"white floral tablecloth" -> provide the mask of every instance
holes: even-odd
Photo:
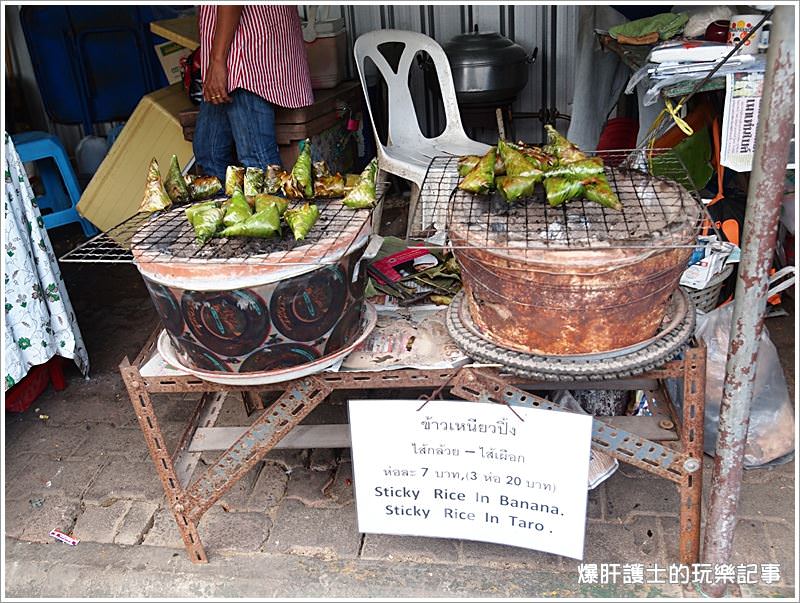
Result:
[[[5,314],[3,368],[6,390],[21,380],[33,366],[45,363],[56,354],[73,360],[85,376],[89,369],[89,360],[67,292],[50,242],[25,171],[9,135],[4,132],[4,164],[5,190],[3,230],[3,265]]]

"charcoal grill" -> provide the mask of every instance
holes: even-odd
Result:
[[[510,206],[498,196],[476,195],[458,190],[457,158],[445,157],[434,159],[422,188],[416,219],[417,234],[450,246],[461,265],[468,315],[484,335],[499,346],[517,352],[551,356],[604,353],[632,346],[654,337],[707,216],[701,202],[680,182],[690,183],[686,170],[674,155],[659,154],[655,170],[646,154],[627,151],[603,153],[608,181],[620,199],[622,211],[611,210],[581,198],[555,208],[548,206],[541,185],[533,195]]]
[[[295,241],[287,228],[282,236],[268,239],[246,238],[215,238],[200,246],[181,206],[151,215],[139,214],[62,257],[63,261],[134,262],[140,271],[175,352],[184,367],[216,374],[247,373],[250,377],[267,379],[281,369],[319,364],[361,336],[366,270],[359,270],[360,252],[366,245],[372,229],[371,210],[346,208],[339,199],[317,200],[321,216],[304,240]]]

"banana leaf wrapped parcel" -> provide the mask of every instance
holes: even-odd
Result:
[[[354,209],[369,208],[374,207],[377,200],[376,193],[377,158],[373,158],[362,173],[359,182],[345,197],[341,202],[346,206]]]
[[[281,189],[281,185],[283,181],[285,173],[281,165],[272,164],[266,167],[264,175],[264,179],[263,192],[267,194],[274,195],[278,193]]]
[[[504,163],[506,175],[512,177],[517,177],[521,176],[526,177],[535,177],[541,180],[544,172],[533,164],[524,154],[507,144],[504,140],[500,140],[497,145],[498,151]]]
[[[305,189],[288,173],[283,173],[280,190],[289,199],[305,199]]]
[[[476,166],[466,175],[458,186],[459,189],[476,194],[487,194],[494,186],[494,168],[496,156],[496,148],[492,147],[480,160]]]
[[[255,206],[255,213],[262,211],[270,205],[275,205],[280,216],[283,215],[288,207],[289,203],[287,199],[273,195],[263,193],[256,196],[254,200]]]
[[[345,179],[340,173],[321,176],[317,175],[314,181],[314,196],[317,197],[329,198],[342,197],[345,195]]]
[[[554,208],[582,194],[585,189],[581,181],[558,177],[552,177],[544,179],[544,184],[548,203]]]
[[[164,181],[164,187],[167,193],[174,203],[182,204],[190,202],[190,193],[180,169],[177,157],[174,153],[171,158],[170,165],[167,175]]]
[[[552,126],[548,124],[545,127],[548,140],[548,144],[543,147],[544,151],[558,158],[560,163],[570,163],[586,159],[587,155],[581,151],[576,145],[565,138]]]
[[[211,200],[193,204],[185,208],[184,212],[190,224],[192,224],[195,216],[196,215],[210,209],[219,207],[216,201]]]
[[[320,212],[317,206],[309,203],[304,203],[303,205],[286,210],[283,217],[293,233],[295,240],[300,240],[304,239],[319,218]]]
[[[360,174],[355,174],[349,173],[344,175],[345,181],[345,194],[349,193],[356,185],[357,186],[361,178]]]
[[[200,201],[213,198],[222,190],[222,185],[218,178],[214,176],[193,176],[187,175],[185,178],[191,199],[194,201]]]
[[[145,189],[143,198],[138,210],[140,212],[153,212],[166,209],[172,205],[172,200],[165,190],[162,181],[157,160],[153,158],[150,163],[148,170]]]
[[[314,194],[312,168],[311,147],[310,140],[308,138],[301,142],[301,151],[291,171],[291,175],[297,189],[303,192],[303,197],[308,198],[312,198]]]
[[[533,195],[536,183],[542,180],[540,177],[530,176],[503,176],[496,179],[497,189],[503,198],[510,204],[524,197],[529,197]]]
[[[459,158],[458,163],[458,170],[459,176],[464,177],[477,165],[481,158],[479,155],[467,155]],[[494,170],[495,176],[498,176],[506,174],[506,167],[499,152],[496,156]]]
[[[246,219],[226,227],[221,231],[220,236],[225,237],[253,237],[266,238],[274,235],[280,233],[280,217],[276,204],[270,204]]]
[[[197,242],[202,245],[213,237],[222,224],[224,213],[223,209],[215,207],[211,207],[201,211],[196,211],[191,214],[190,222],[195,232]]]
[[[546,173],[547,177],[561,177],[582,180],[591,177],[604,175],[604,161],[599,157],[595,156],[569,163],[564,163],[552,168]]]
[[[227,166],[225,178],[225,196],[232,196],[237,189],[243,192],[244,190],[244,184],[245,168],[238,166]]]
[[[229,200],[223,203],[222,207],[225,211],[223,223],[226,227],[247,220],[252,214],[250,206],[242,192],[237,190]]]
[[[550,169],[557,163],[557,159],[539,147],[518,144],[513,146],[518,150],[531,162],[533,166],[541,170],[546,171]]]
[[[619,198],[613,190],[605,177],[588,179],[583,182],[585,190],[584,193],[587,200],[600,204],[604,207],[616,210],[622,210],[622,205]]]
[[[264,184],[264,172],[259,168],[247,167],[245,173],[243,191],[245,197],[253,197],[262,192]]]

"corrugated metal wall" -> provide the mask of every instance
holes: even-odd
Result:
[[[477,25],[480,31],[496,31],[511,38],[530,52],[535,46],[539,48],[538,60],[530,66],[528,85],[518,96],[513,108],[513,112],[532,113],[540,111],[544,106],[544,93],[550,82],[543,84],[542,78],[545,67],[549,70],[555,69],[555,98],[551,93],[549,107],[570,115],[575,71],[574,50],[577,42],[578,6],[567,5],[549,6],[521,5],[453,5],[426,6],[415,5],[391,6],[352,5],[339,7],[340,13],[345,19],[351,43],[362,33],[376,29],[391,28],[422,32],[432,36],[441,44]],[[542,135],[541,122],[535,118],[515,120],[516,137],[533,142],[539,141]],[[554,56],[550,56],[550,38],[554,34],[556,42]],[[552,14],[556,13],[556,31],[551,33]],[[567,121],[558,120],[558,128],[566,132]]]
[[[570,113],[575,68],[572,50],[576,44],[578,7],[565,5],[550,6],[516,5],[450,5],[345,5],[320,7],[323,12],[344,16],[350,38],[349,53],[356,37],[367,31],[383,28],[395,28],[422,32],[432,36],[442,45],[456,35],[469,31],[475,23],[483,31],[497,31],[513,39],[529,51],[539,46],[539,58],[530,68],[528,85],[519,95],[514,107],[515,112],[537,112],[543,107],[542,73],[544,65],[554,66],[557,74],[556,83],[555,108],[566,114]],[[28,82],[37,119],[61,136],[70,151],[81,136],[81,129],[76,126],[58,126],[49,123],[42,109],[27,51],[19,26],[19,7],[5,7],[6,34],[9,38],[15,72]],[[515,122],[517,137],[534,142],[541,138],[541,123],[536,119],[520,119]],[[553,10],[557,10],[556,57],[549,57],[549,40],[550,16]],[[413,83],[414,91],[423,89],[421,77],[417,77]],[[567,123],[559,120],[558,127],[565,131]],[[356,77],[350,60],[351,77]],[[108,128],[102,126],[97,129],[102,133]]]

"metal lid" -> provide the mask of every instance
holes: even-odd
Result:
[[[462,66],[474,66],[490,64],[503,64],[528,60],[526,52],[522,47],[506,37],[496,32],[478,32],[477,25],[473,32],[456,36],[443,46],[445,52],[452,63],[456,63]]]

